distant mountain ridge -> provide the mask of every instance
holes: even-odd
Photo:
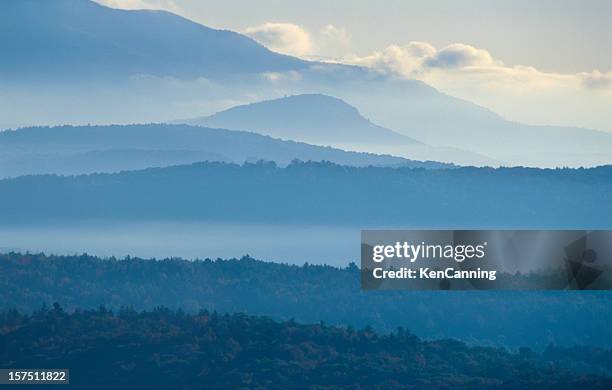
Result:
[[[212,29],[165,11],[138,10],[132,11],[108,8],[89,0],[3,0],[0,6],[0,52],[4,53],[0,66],[0,78],[22,77],[36,79],[53,76],[61,79],[82,77],[91,78],[127,76],[134,74],[146,74],[177,77],[234,76],[244,73],[277,72],[300,69],[307,66],[306,62],[296,58],[274,53],[248,37],[231,31]]]
[[[391,154],[418,160],[424,159],[447,162],[455,162],[467,165],[497,165],[496,161],[481,155],[453,148],[436,148],[422,143],[410,137],[375,124],[361,115],[357,108],[338,98],[321,94],[300,94],[233,107],[210,116],[174,122],[200,126],[217,127],[238,130],[249,130],[274,137],[336,147],[349,150],[366,151]]]
[[[393,149],[381,149],[379,144],[357,149],[372,152],[398,154],[414,159],[454,162],[462,165],[475,163],[474,154],[485,157],[481,164],[492,164],[549,167],[587,167],[612,163],[612,133],[566,126],[533,126],[509,121],[485,108],[443,93],[418,80],[400,79],[361,67],[308,61],[274,52],[239,33],[213,29],[165,11],[111,9],[88,0],[4,0],[0,5],[0,79],[2,83],[0,115],[5,123],[55,124],[76,123],[136,123],[159,122],[196,115],[201,107],[207,107],[206,116],[226,108],[225,102],[246,102],[276,98],[285,95],[318,93],[336,97],[353,104],[365,116],[378,125],[437,148],[440,153],[413,145],[413,150],[405,155],[406,145]],[[458,149],[471,154],[454,158]],[[240,128],[257,131],[252,126]]]
[[[606,229],[612,227],[612,166],[588,169],[479,168],[435,169],[419,169],[343,166],[330,163],[294,162],[286,167],[279,167],[272,163],[263,163],[238,165],[213,162],[117,173],[63,177],[43,175],[0,180],[0,223],[11,223],[16,221],[127,220],[152,220],[321,224],[336,226],[389,226],[441,228],[461,227],[466,229],[505,228]]]
[[[386,166],[404,166],[430,168],[453,168],[450,164],[414,161],[394,156],[353,152],[290,141],[285,141],[249,132],[207,128],[182,125],[149,124],[122,126],[83,126],[37,127],[0,132],[0,178],[32,174],[54,173],[59,174],[77,174],[129,170],[185,164],[204,161],[216,161],[242,163],[246,161],[268,160],[285,166],[296,158],[305,161],[329,161],[344,165],[365,166],[371,165]]]

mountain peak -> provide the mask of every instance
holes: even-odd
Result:
[[[190,120],[186,123],[233,129],[254,131],[274,137],[327,145],[348,144],[414,143],[415,140],[374,124],[362,116],[357,109],[344,101],[335,97],[322,94],[300,94],[238,106],[217,113],[208,117]]]
[[[328,103],[332,102],[336,104],[344,105],[352,107],[342,99],[328,95],[320,93],[306,93],[302,94],[288,95],[281,98],[273,99],[261,102],[257,102],[259,103],[280,102],[278,101],[287,102],[299,101],[304,102],[324,102]]]
[[[355,107],[340,99],[332,96],[321,94],[296,94],[274,99],[261,101],[231,108],[223,112],[217,113],[213,117],[241,114],[258,116],[265,115],[273,110],[277,120],[298,121],[306,123],[309,128],[315,125],[324,127],[353,126],[359,128],[365,125],[370,126],[375,126],[363,117]],[[294,123],[294,126],[299,126],[299,123]]]

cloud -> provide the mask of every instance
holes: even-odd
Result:
[[[245,29],[244,33],[270,49],[277,52],[309,59],[330,59],[338,57],[343,57],[351,51],[351,36],[343,27],[339,27],[332,24],[327,24],[315,33],[311,33],[302,26],[291,23],[275,23],[269,22],[261,25]]]
[[[320,34],[327,39],[333,42],[338,43],[342,45],[347,46],[351,43],[351,38],[345,29],[341,27],[337,27],[331,24],[328,24],[321,29]]]
[[[603,73],[598,70],[595,70],[589,73],[579,73],[579,77],[581,77],[584,85],[589,88],[601,89],[606,88],[612,88],[612,71],[605,73]]]
[[[509,89],[524,91],[528,89],[555,88],[567,88],[598,89],[603,90],[612,86],[612,72],[604,73],[598,71],[569,74],[542,71],[532,66],[519,65],[509,66],[494,57],[489,51],[462,43],[455,43],[438,49],[429,43],[413,41],[405,45],[392,45],[366,56],[359,57],[355,56],[344,58],[342,62],[370,67],[378,72],[392,74],[399,77],[420,79],[436,86],[450,84],[458,84],[471,85],[472,89],[478,87]]]
[[[484,66],[501,65],[501,63],[494,60],[488,51],[464,44],[458,43],[444,47],[442,50],[426,53],[425,63],[428,67],[435,68],[455,68],[471,66]]]
[[[380,51],[376,51],[368,56],[360,57],[355,56],[346,58],[344,62],[368,67],[383,73],[390,73],[399,76],[403,76],[411,78],[416,76],[420,72],[424,65],[424,60],[435,54],[436,50],[431,44],[424,42],[411,42],[407,45],[403,46],[395,45],[391,45]]]
[[[507,65],[487,50],[464,43],[455,43],[438,48],[428,42],[414,41],[402,45],[393,44],[365,55],[353,54],[351,36],[344,28],[329,24],[311,34],[301,26],[289,23],[267,23],[260,26],[247,29],[246,33],[273,50],[303,58],[331,63],[357,65],[369,68],[376,72],[394,77],[420,80],[446,93],[475,103],[491,109],[509,119],[534,124],[561,124],[595,128],[612,131],[612,115],[608,114],[612,99],[612,72],[603,72],[596,70],[590,72],[566,73],[544,71],[529,65]],[[278,84],[298,81],[300,75],[271,73],[263,75],[265,80]]]
[[[332,24],[328,24],[321,28],[316,38],[317,54],[321,56],[336,57],[340,57],[346,55],[347,52],[350,52],[351,48],[352,39],[349,33],[342,27],[338,27]]]
[[[259,26],[250,27],[245,30],[246,34],[260,43],[274,51],[290,55],[299,56],[307,56],[313,54],[315,50],[315,46],[308,32],[300,26],[289,23],[265,23]]]
[[[400,76],[412,77],[429,71],[440,70],[453,71],[471,69],[477,72],[481,72],[485,69],[492,69],[503,68],[503,63],[494,59],[488,51],[465,44],[457,43],[438,49],[428,42],[413,41],[405,45],[391,45],[380,51],[376,51],[368,56],[347,58],[348,62],[359,64],[384,72],[390,72]]]
[[[112,8],[133,10],[138,9],[163,10],[178,13],[180,9],[174,0],[94,0],[101,4]]]
[[[456,43],[439,48],[427,42],[414,41],[404,45],[391,45],[364,56],[347,55],[336,62],[363,66],[393,77],[420,80],[450,95],[462,98],[491,109],[509,119],[536,124],[558,124],[580,126],[612,131],[612,118],[609,108],[612,104],[612,73],[595,70],[588,72],[566,73],[545,71],[529,65],[507,65],[487,50],[462,43]]]

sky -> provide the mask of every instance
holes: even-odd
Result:
[[[375,1],[355,0],[315,0],[303,1],[269,0],[247,1],[229,0],[219,1],[197,0],[98,0],[104,4],[118,8],[135,9],[144,8],[169,10],[210,27],[233,30],[250,36],[273,50],[305,58],[362,65],[400,77],[420,79],[444,92],[490,108],[508,119],[535,124],[572,125],[612,131],[612,1],[602,0],[577,1],[557,0],[500,0],[432,1],[398,0]]]

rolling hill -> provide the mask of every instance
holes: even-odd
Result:
[[[48,173],[63,174],[78,174],[100,172],[111,172],[186,164],[202,161],[244,162],[262,160],[273,161],[280,165],[286,165],[294,159],[306,161],[329,161],[341,164],[359,166],[377,165],[388,166],[405,166],[431,168],[450,168],[454,166],[442,163],[413,161],[393,156],[353,152],[290,141],[285,141],[253,133],[181,125],[150,124],[146,125],[114,126],[75,126],[25,128],[12,131],[0,132],[0,177],[13,177],[22,175]]]
[[[0,275],[13,275],[0,280],[0,288],[7,293],[0,295],[0,311],[14,308],[25,313],[37,311],[44,302],[50,307],[57,301],[67,310],[98,308],[102,303],[107,309],[118,310],[126,306],[139,310],[151,310],[160,305],[193,313],[203,310],[269,316],[275,319],[312,323],[323,321],[329,324],[359,328],[368,326],[385,333],[403,326],[423,338],[454,338],[473,344],[501,346],[514,349],[525,346],[540,350],[551,344],[568,346],[585,345],[612,348],[612,329],[608,326],[612,320],[611,291],[455,291],[451,293],[439,291],[405,291],[365,292],[360,289],[360,269],[354,265],[338,268],[327,265],[292,265],[259,261],[247,256],[237,259],[144,259],[136,257],[107,259],[85,255],[55,256],[51,255],[10,253],[0,255]],[[334,290],[333,300],[329,293],[330,285]]]
[[[492,228],[560,228],[583,229],[610,228],[612,219],[612,167],[549,170],[522,168],[467,168],[426,170],[413,168],[349,167],[326,163],[293,163],[283,168],[271,163],[260,162],[256,164],[197,163],[190,165],[122,172],[114,174],[96,174],[68,177],[48,176],[27,176],[0,181],[0,214],[3,222],[9,224],[17,221],[74,220],[168,220],[314,224],[318,223],[333,226],[374,226]]]
[[[612,379],[604,364],[609,362],[609,351],[601,348],[549,348],[541,354],[524,347],[519,353],[499,348],[470,346],[455,340],[422,340],[403,328],[389,334],[379,334],[370,328],[360,329],[327,326],[323,323],[306,325],[290,321],[280,323],[269,318],[203,311],[197,314],[190,314],[161,307],[143,313],[125,307],[116,314],[103,307],[93,310],[66,312],[57,302],[52,309],[44,308],[30,316],[14,311],[0,313],[0,344],[3,348],[0,358],[0,368],[60,366],[70,370],[70,386],[95,390],[144,388],[153,390],[173,388],[240,389],[409,389],[413,390],[458,388],[547,390],[564,389],[604,390],[612,387]]]

